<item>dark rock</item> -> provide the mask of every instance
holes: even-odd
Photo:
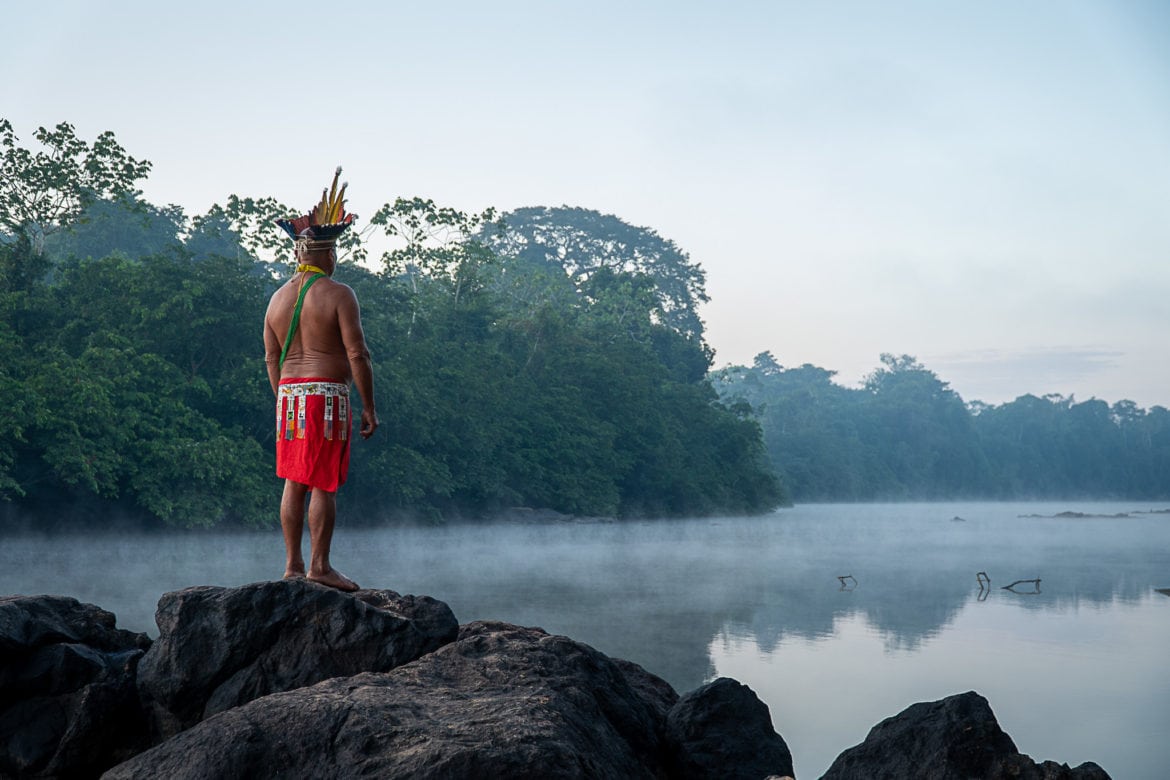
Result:
[[[758,780],[770,776],[793,776],[792,756],[784,740],[774,731],[768,708],[749,687],[729,678],[719,678],[710,683],[684,695],[670,711],[667,722],[667,734],[676,756],[675,770],[679,777],[699,779],[730,779]]]
[[[1006,758],[996,771],[995,778],[1011,778],[1015,780],[1110,780],[1110,776],[1095,762],[1086,762],[1074,768],[1052,761],[1044,761],[1038,764],[1024,753]]]
[[[268,696],[215,716],[108,772],[107,778],[282,777],[377,776],[423,778],[653,778],[667,776],[669,762],[660,713],[670,688],[633,664],[618,663],[586,645],[536,629],[480,621],[462,627],[457,640],[416,661],[382,674],[368,673]]]
[[[50,776],[95,777],[103,770],[122,761],[148,745],[146,724],[135,687],[135,669],[151,641],[145,635],[115,628],[115,615],[98,607],[61,596],[14,596],[0,598],[0,776],[43,777]]]
[[[639,696],[653,707],[659,720],[664,724],[670,711],[679,699],[679,695],[670,684],[661,678],[648,672],[638,664],[619,658],[609,659],[621,670],[627,681]]]
[[[1088,762],[1074,768],[1048,761],[1038,764],[1018,751],[1013,741],[999,726],[986,699],[973,691],[934,702],[918,703],[873,727],[865,741],[838,756],[821,780],[912,780],[969,780],[983,778],[1017,778],[1021,780],[1108,780],[1108,776],[1098,765]]]
[[[369,590],[348,594],[303,580],[285,580],[228,588],[204,586],[168,593],[160,599],[155,618],[161,634],[139,665],[138,687],[157,738],[167,738],[211,716],[268,694],[300,688],[330,678],[389,670],[420,657],[454,639],[459,625],[447,605],[429,597],[403,596],[389,590]]]

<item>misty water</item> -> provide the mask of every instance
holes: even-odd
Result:
[[[498,524],[374,529],[338,527],[333,562],[364,586],[435,596],[449,603],[460,621],[494,619],[542,627],[639,663],[685,692],[720,674],[744,681],[769,705],[775,727],[787,739],[799,778],[818,778],[840,751],[863,740],[870,726],[914,703],[974,689],[988,698],[1004,730],[1032,757],[1076,764],[1093,759],[1119,779],[1164,777],[1170,753],[1162,732],[1170,717],[1170,598],[1155,590],[1170,587],[1170,517],[1165,504],[1064,502],[1060,503],[963,503],[799,506],[762,517],[608,523]],[[0,594],[67,594],[115,612],[120,627],[157,635],[152,613],[160,593],[196,584],[236,585],[279,576],[283,562],[279,531],[262,532],[180,532],[98,536],[21,534],[0,539]],[[1041,577],[1040,593],[1014,592],[1000,588],[1014,580]],[[1024,517],[1067,511],[1127,517]],[[980,591],[977,571],[988,572],[992,588]]]

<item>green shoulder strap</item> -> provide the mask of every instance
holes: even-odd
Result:
[[[296,302],[293,314],[280,358],[280,368],[282,368],[290,345],[293,339],[294,334],[297,328],[305,296],[309,289],[318,279],[323,278],[326,274],[313,274],[304,284],[301,289]]]

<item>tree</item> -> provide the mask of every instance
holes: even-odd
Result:
[[[125,497],[134,500],[140,508],[171,524],[214,525],[230,516],[251,524],[264,524],[271,515],[264,512],[266,472],[263,452],[257,442],[242,438],[239,428],[223,428],[184,402],[185,385],[178,370],[158,355],[138,352],[124,337],[104,333],[95,335],[77,358],[59,349],[44,349],[37,356],[35,371],[25,385],[44,402],[28,436],[40,443],[40,465],[26,464],[26,482],[53,480],[49,483],[80,494],[90,493],[106,499]]]
[[[292,247],[287,233],[276,225],[276,221],[303,213],[270,197],[259,198],[241,197],[234,194],[228,197],[224,205],[215,204],[204,214],[193,218],[187,245],[196,254],[219,254],[287,264],[293,259]],[[338,242],[339,256],[348,262],[359,262],[366,259],[367,253],[361,236],[357,231],[349,230],[342,234]]]
[[[757,421],[718,402],[705,373],[711,361],[698,329],[668,326],[661,263],[649,257],[647,246],[673,247],[656,236],[622,262],[605,262],[570,279],[563,266],[501,258],[487,244],[499,231],[494,209],[470,214],[415,197],[385,205],[368,224],[391,240],[379,275],[347,262],[340,273],[361,298],[367,340],[373,350],[385,430],[354,460],[351,485],[340,499],[369,517],[398,511],[421,517],[480,516],[505,507],[533,506],[580,514],[669,515],[767,511],[783,497],[764,461]],[[289,244],[272,220],[296,213],[273,199],[230,198],[188,223],[176,207],[156,208],[126,189],[143,166],[123,166],[128,180],[96,189],[77,183],[75,203],[31,225],[27,220],[0,225],[9,239],[0,246],[0,380],[14,401],[0,418],[0,494],[36,511],[73,516],[83,507],[117,507],[181,525],[272,522],[275,481],[271,475],[272,407],[256,331],[269,294],[282,274],[267,259],[287,260]],[[59,166],[116,156],[110,144],[67,143],[71,127],[40,137],[64,150],[44,157]],[[9,164],[48,168],[8,138]],[[49,238],[38,256],[31,240]],[[364,236],[346,234],[362,252]]]
[[[490,208],[478,214],[471,214],[449,207],[438,207],[433,200],[416,197],[411,199],[400,198],[381,207],[371,219],[371,224],[380,227],[388,238],[400,240],[400,245],[384,253],[381,258],[384,271],[392,276],[407,276],[415,283],[420,276],[445,284],[457,303],[466,285],[480,281],[480,270],[495,257],[477,234],[495,223],[496,211]]]
[[[399,198],[381,207],[370,220],[371,225],[379,227],[396,245],[381,256],[383,274],[406,282],[410,297],[410,324],[405,335],[411,339],[420,314],[429,306],[425,303],[429,298],[437,296],[429,309],[442,308],[441,298],[449,297],[456,308],[471,295],[481,292],[486,284],[485,271],[497,258],[476,235],[495,220],[495,209],[489,209],[479,214],[469,214],[450,207],[438,207],[433,200],[416,197],[412,199]]]
[[[882,366],[866,378],[865,386],[871,397],[867,410],[876,429],[874,433],[888,446],[887,460],[899,483],[901,496],[937,497],[974,494],[980,489],[985,476],[985,466],[974,440],[970,414],[962,400],[948,385],[911,356],[883,353],[880,358]]]
[[[78,138],[71,123],[61,122],[52,131],[40,126],[33,136],[44,148],[35,153],[16,144],[18,140],[9,121],[0,117],[0,226],[14,235],[27,235],[34,255],[43,255],[45,238],[78,220],[90,205],[100,199],[120,199],[140,195],[133,185],[148,174],[152,163],[131,157],[109,131],[101,133],[91,145]]]
[[[98,200],[90,204],[76,222],[68,228],[46,237],[45,252],[57,263],[68,257],[85,258],[104,258],[116,252],[131,258],[138,258],[163,252],[178,246],[187,224],[186,216],[179,206],[156,207],[133,196],[117,200]]]
[[[795,500],[860,500],[872,498],[890,485],[892,481],[876,447],[860,435],[866,427],[863,409],[868,395],[863,391],[844,387],[832,381],[836,372],[808,364],[785,370],[769,351],[755,356],[752,367],[730,366],[716,374],[716,385],[726,404],[740,401],[750,406],[762,426],[764,444],[774,467]]]
[[[705,271],[672,241],[661,237],[651,229],[632,226],[617,217],[582,208],[529,207],[506,213],[502,218],[504,230],[481,236],[488,246],[506,259],[517,260],[534,269],[556,269],[581,291],[593,275],[603,270],[616,274],[641,274],[653,282],[656,320],[688,337],[702,338],[703,326],[696,308],[708,299],[705,289]]]
[[[22,382],[27,369],[27,359],[22,338],[12,325],[21,309],[27,305],[27,293],[12,291],[5,271],[15,266],[12,256],[21,249],[18,245],[0,245],[0,393],[8,400],[0,409],[0,497],[5,498],[23,494],[23,490],[12,474],[16,461],[16,453],[25,441],[24,431],[31,419],[35,417],[40,399],[26,391]]]

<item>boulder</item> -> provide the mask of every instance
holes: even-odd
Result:
[[[675,771],[678,776],[698,780],[736,779],[757,780],[771,776],[790,776],[794,774],[791,754],[784,740],[774,730],[768,708],[749,687],[730,678],[720,678],[684,695],[668,713],[667,734],[677,760]]]
[[[1018,751],[1013,741],[1000,727],[986,699],[975,692],[966,692],[934,702],[918,703],[873,727],[864,742],[840,754],[821,780],[915,780],[970,780],[978,778],[1016,778],[1020,780],[1108,780],[1109,776],[1096,764],[1087,762],[1075,768],[1049,761],[1039,764]]]
[[[162,595],[156,614],[160,635],[138,667],[138,688],[156,739],[165,739],[211,716],[269,694],[293,690],[331,678],[387,671],[422,656],[455,639],[459,624],[447,605],[430,597],[403,595],[387,590],[367,590],[349,594],[302,580],[282,580],[231,588],[199,586]]]
[[[609,659],[621,670],[626,679],[640,697],[652,706],[659,721],[665,723],[670,711],[679,700],[679,695],[671,685],[661,678],[648,672],[638,664],[621,658]]]
[[[115,615],[98,607],[61,596],[0,596],[0,776],[41,777],[95,777],[104,769],[122,761],[148,745],[146,724],[135,687],[135,669],[150,643],[148,636],[115,628]]]
[[[662,715],[666,703],[674,698],[669,686],[634,664],[613,660],[586,645],[536,629],[491,622],[474,622],[461,628],[457,640],[413,662],[384,673],[367,673],[261,698],[210,718],[108,772],[107,778],[294,776],[303,777],[368,776],[427,778],[502,777],[578,778],[652,778],[668,776],[671,762]]]

